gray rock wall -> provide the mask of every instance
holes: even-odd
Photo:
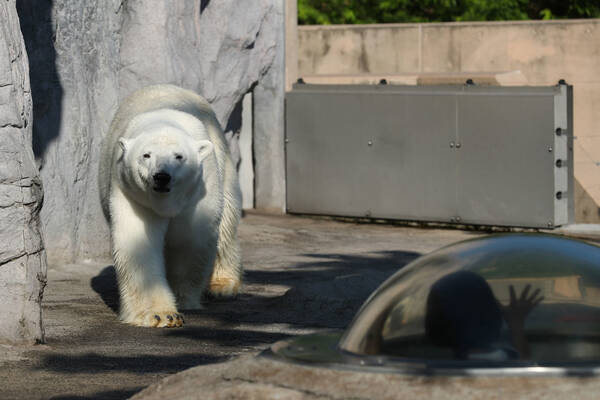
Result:
[[[255,146],[257,191],[256,202],[258,207],[283,209],[283,69],[283,0],[241,1],[237,0],[119,1],[83,2],[76,0],[56,0],[52,2],[19,0],[19,14],[31,62],[31,76],[34,105],[34,148],[47,194],[42,214],[50,261],[67,261],[103,258],[109,256],[109,234],[99,206],[96,179],[99,145],[120,100],[136,89],[153,83],[171,83],[199,92],[211,102],[222,125],[230,131],[228,135],[234,150],[236,146],[243,94],[256,89],[254,107],[266,112],[255,117],[255,133]],[[278,146],[279,152],[268,155],[266,151]],[[281,180],[279,184],[271,183],[272,175]],[[279,168],[275,175],[265,169]],[[261,183],[266,190],[258,190]]]
[[[0,326],[0,342],[34,343],[43,340],[40,303],[46,279],[46,260],[40,226],[39,212],[43,197],[41,184],[32,149],[32,103],[30,89],[28,60],[20,28],[14,0],[0,2],[0,315],[2,319]]]
[[[41,2],[33,0],[19,0],[19,14],[30,61],[34,116],[33,130],[34,148],[45,190],[45,199],[41,214],[46,237],[49,261],[94,258],[109,253],[108,230],[100,216],[96,172],[100,142],[118,102],[119,32],[121,20],[119,1],[80,2],[72,1]]]

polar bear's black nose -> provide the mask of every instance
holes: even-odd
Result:
[[[153,175],[153,179],[155,184],[159,186],[165,186],[170,182],[171,178],[171,177],[168,173],[162,172],[160,172]]]

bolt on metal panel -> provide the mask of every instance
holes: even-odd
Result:
[[[549,227],[572,221],[572,185],[567,185],[573,170],[569,166],[568,141],[555,135],[557,125],[571,120],[566,86],[544,87],[413,86],[331,85],[303,85],[294,85],[286,100],[286,133],[287,203],[289,212],[331,215],[494,225]],[[566,160],[564,168],[556,167],[558,155]]]

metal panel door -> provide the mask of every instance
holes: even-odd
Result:
[[[572,162],[566,142],[554,135],[561,118],[554,118],[559,113],[570,122],[568,107],[559,104],[568,97],[564,86],[536,88],[511,88],[459,86],[427,86],[305,85],[296,85],[286,100],[286,152],[287,208],[289,212],[315,214],[498,225],[546,227],[568,221],[567,210],[572,213],[572,185],[567,185],[567,177],[572,175],[572,168],[564,168],[557,174],[555,166],[558,152]],[[555,200],[558,185],[565,195],[562,200]]]
[[[554,110],[554,98],[546,88],[528,88],[503,92],[486,88],[466,88],[464,93],[457,96],[459,114],[457,131],[458,177],[456,182],[458,191],[458,218],[469,223],[491,225],[497,224],[518,226],[523,225],[542,227],[553,226],[554,214],[554,121],[552,117]]]
[[[436,220],[454,212],[455,181],[455,155],[447,151],[447,144],[453,137],[440,140],[443,135],[452,135],[444,127],[449,124],[454,125],[455,113],[452,98],[440,96],[432,101],[427,97],[363,91],[358,96],[354,93],[324,93],[315,97],[309,90],[290,95],[287,100],[287,199],[288,210],[295,212],[355,216],[372,216],[387,218]],[[436,117],[432,118],[431,109],[436,109]]]

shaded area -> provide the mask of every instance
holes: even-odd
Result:
[[[252,93],[257,83],[253,82],[248,90],[238,100],[230,114],[223,132],[228,143],[230,149],[232,160],[235,166],[236,170],[240,170],[241,157],[242,157],[240,149],[240,137],[242,130],[243,108],[245,96]],[[254,41],[244,47],[250,49],[254,47]],[[249,132],[252,132],[252,127],[250,127]]]
[[[62,373],[75,374],[98,373],[107,372],[124,371],[139,374],[162,373],[174,373],[189,368],[193,366],[218,362],[229,359],[231,357],[209,355],[201,353],[195,354],[149,355],[117,356],[108,356],[95,353],[87,353],[89,354],[77,355],[56,354],[44,357],[38,367],[39,369],[50,370]]]
[[[88,396],[72,395],[63,395],[51,397],[50,400],[87,400],[96,399],[111,400],[126,399],[132,396],[144,388],[142,387],[136,387],[135,389],[127,390],[120,390],[106,391],[98,392]]]
[[[296,282],[325,280],[326,281],[342,276],[353,273],[361,275],[378,274],[389,274],[396,272],[405,265],[421,255],[421,253],[396,250],[373,252],[367,255],[357,254],[341,254],[315,253],[303,254],[304,257],[308,257],[316,260],[297,264],[285,270],[253,270],[246,272],[245,281],[250,283],[271,284],[288,284]],[[365,282],[366,286],[362,291],[368,291],[369,283]]]
[[[418,253],[401,251],[382,251],[366,255],[348,254],[308,254],[307,257],[315,258],[314,262],[304,263],[283,271],[250,271],[245,279],[250,283],[263,284],[291,285],[291,287],[281,298],[271,300],[271,306],[266,308],[262,314],[252,316],[256,320],[265,323],[272,321],[298,325],[305,328],[345,328],[363,303],[374,290],[390,276],[419,255]]]
[[[210,0],[201,0],[200,3],[200,13],[202,13],[209,4]]]
[[[241,323],[252,324],[289,324],[301,329],[312,328],[343,328],[349,323],[358,309],[366,299],[384,280],[421,254],[414,252],[389,250],[366,254],[329,254],[309,253],[302,256],[315,260],[296,264],[282,270],[247,270],[244,278],[247,286],[266,285],[281,285],[291,287],[281,296],[270,297],[248,288],[236,299],[224,301],[206,299],[206,309],[195,312],[186,311],[186,321],[192,316],[209,316],[221,323],[232,324],[232,329]],[[91,279],[91,287],[114,313],[118,312],[119,298],[118,287],[114,267],[108,266]],[[169,331],[168,335],[190,337],[209,338],[206,331],[187,326],[183,330]],[[231,330],[229,335],[222,331],[214,338],[229,341],[241,336],[246,340],[253,336],[247,332]],[[283,337],[273,337],[273,342]]]
[[[52,19],[53,1],[20,0],[16,2],[23,36],[28,56],[30,69],[30,78],[33,106],[33,150],[36,157],[40,162],[43,157],[49,144],[58,137],[61,123],[63,90],[60,81],[57,69],[57,55],[54,44],[56,34]]]
[[[241,96],[240,100],[235,104],[234,108],[231,113],[227,122],[224,132],[232,132],[235,134],[240,132],[242,123],[243,98],[245,96]]]
[[[275,342],[289,337],[291,335],[275,332],[252,331],[235,329],[216,329],[191,326],[183,329],[170,330],[166,331],[166,336],[173,337],[187,338],[205,342],[214,343],[220,345],[232,346],[247,345],[253,346],[265,344],[271,344]]]
[[[99,294],[103,302],[116,314],[119,312],[120,303],[119,292],[116,274],[114,266],[107,266],[96,276],[91,279],[90,284],[92,289]]]

